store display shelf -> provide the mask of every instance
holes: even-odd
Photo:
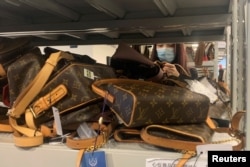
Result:
[[[63,144],[43,144],[42,146],[25,149],[14,146],[12,135],[7,133],[0,133],[0,158],[1,156],[0,165],[2,167],[11,167],[15,166],[28,167],[45,167],[58,167],[56,166],[65,167],[70,167],[76,165],[76,161],[78,150],[74,150],[69,148]],[[111,139],[103,148],[99,149],[99,151],[104,151],[106,156],[107,167],[126,167],[130,166],[137,167],[150,167],[153,165],[145,161],[148,159],[156,159],[169,160],[170,165],[174,160],[182,157],[182,153],[175,152],[168,150],[162,149],[149,145],[145,144],[129,143],[118,143]],[[189,163],[199,163],[201,167],[206,165],[207,159],[203,157],[196,162],[196,158],[189,160]],[[224,138],[228,138],[228,134],[215,134],[213,138],[214,141],[222,140]]]

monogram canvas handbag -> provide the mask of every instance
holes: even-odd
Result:
[[[244,148],[245,141],[245,137],[244,130],[240,128],[244,120],[245,111],[238,111],[232,118],[230,127],[220,127],[215,124],[212,120],[208,118],[204,123],[187,124],[179,125],[167,125],[153,124],[140,128],[133,128],[121,127],[116,129],[114,133],[114,138],[117,142],[136,143],[143,143],[174,151],[181,152],[184,157],[177,159],[179,161],[174,161],[173,165],[177,167],[183,167],[187,161],[191,158],[195,156],[199,156],[197,150],[197,146],[209,144],[232,144],[232,149],[240,151]],[[216,134],[215,133],[224,135],[229,137],[222,137],[222,139],[216,140],[212,137]]]
[[[105,65],[97,64],[88,64],[76,61],[70,53],[62,52],[52,53],[46,61],[46,62],[34,79],[23,89],[16,99],[14,104],[10,110],[9,114],[10,122],[14,130],[14,140],[16,145],[22,147],[27,147],[39,145],[43,143],[43,137],[51,135],[51,134],[41,128],[42,124],[53,119],[52,105],[59,110],[60,115],[70,114],[72,112],[76,111],[91,104],[98,103],[102,100],[102,97],[92,92],[91,85],[94,80],[101,78],[112,78],[115,76],[112,68]],[[25,118],[24,125],[19,121],[23,116]],[[57,68],[59,64],[61,68]],[[64,63],[60,64],[61,60]]]
[[[101,79],[103,80],[98,80],[93,83],[92,86],[93,91],[99,95],[107,99],[107,104],[111,109],[124,124],[125,126],[130,127],[138,127],[153,124],[177,124],[200,123],[206,120],[209,108],[209,100],[206,96],[192,92],[184,88],[178,87],[169,86],[147,81],[128,79]]]
[[[24,37],[20,38],[13,38],[13,39],[1,37],[0,40],[0,131],[3,132],[12,132],[12,128],[10,126],[8,122],[8,118],[7,114],[9,106],[11,105],[10,98],[9,88],[8,81],[8,71],[11,67],[14,62],[28,54],[39,54],[39,51],[35,47],[31,45],[30,40],[31,42],[31,38]],[[17,79],[19,78],[21,73],[20,74],[19,71],[15,74],[15,78]],[[22,86],[17,84],[16,89],[18,89]],[[30,72],[29,74],[31,75],[25,75],[27,76],[25,77],[32,76]],[[13,95],[13,91],[11,91],[12,96]]]

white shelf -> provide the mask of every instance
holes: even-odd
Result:
[[[79,150],[73,150],[62,144],[58,145],[53,145],[45,144],[41,146],[28,149],[25,149],[14,146],[12,139],[12,134],[2,133],[0,135],[0,152],[1,162],[0,160],[1,167],[12,167],[16,166],[25,167],[56,167],[58,166],[63,167],[67,167],[76,166],[76,158]],[[167,159],[171,161],[182,157],[182,154],[177,152],[171,152],[168,150],[162,149],[149,145],[145,144],[127,143],[118,143],[111,139],[103,148],[99,149],[105,152],[107,160],[107,167],[146,167],[146,159],[151,158],[156,158]],[[213,138],[213,141],[227,139],[230,137],[226,134],[218,134],[216,133]],[[196,162],[201,165],[198,166],[201,167],[207,163],[207,159],[201,158]],[[188,161],[191,164],[195,163],[196,157]]]
[[[0,134],[0,150],[1,162],[0,160],[1,167],[11,167],[15,166],[26,167],[54,167],[58,166],[63,167],[68,167],[75,166],[78,150],[73,150],[62,144],[58,145],[53,145],[45,144],[41,146],[28,149],[25,149],[14,146],[12,142],[12,134]],[[112,140],[99,150],[104,150],[106,155],[107,161],[107,167],[126,167],[130,166],[137,167],[144,167],[146,162],[146,158],[170,158],[174,159],[178,158],[182,156],[182,154],[175,152],[168,152],[149,145],[144,144],[126,143],[118,143]]]

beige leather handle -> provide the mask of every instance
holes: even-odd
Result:
[[[35,122],[35,118],[39,117],[41,115],[48,109],[54,105],[52,104],[54,104],[63,98],[67,93],[67,88],[62,84],[60,84],[50,92],[44,96],[40,98],[36,101],[29,107],[26,109],[25,114],[25,120],[26,124],[29,128],[36,129],[37,129]]]
[[[66,86],[65,86],[62,84],[60,84],[47,94],[45,96],[41,97],[30,106],[29,109],[32,113],[35,118],[39,117],[41,114],[43,112],[48,109],[64,97],[68,93],[67,90]]]
[[[37,75],[31,83],[20,93],[15,102],[13,107],[10,109],[9,116],[10,125],[11,125],[14,131],[13,136],[14,134],[14,141],[17,146],[23,147],[27,147],[41,145],[43,142],[43,137],[42,133],[36,130],[28,128],[22,126],[18,126],[16,118],[18,118],[23,114],[24,114],[26,110],[25,109],[29,106],[31,102],[38,94],[46,83],[58,62],[63,58],[70,60],[72,60],[73,56],[67,53],[63,52],[58,52],[50,55],[45,64]]]
[[[58,52],[50,55],[42,69],[40,71],[31,83],[20,93],[15,102],[13,107],[12,108],[9,113],[10,116],[17,118],[19,118],[21,114],[22,114],[26,111],[25,110],[32,100],[36,97],[43,87],[47,81],[58,62],[63,58],[65,58],[71,60],[73,59],[73,56],[67,53],[63,52]]]
[[[13,132],[13,128],[9,125],[9,121],[7,120],[1,120],[0,123],[0,132]]]

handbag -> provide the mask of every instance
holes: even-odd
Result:
[[[245,144],[245,136],[244,131],[240,129],[241,122],[245,115],[245,111],[238,111],[233,117],[231,121],[231,127],[226,128],[222,127],[215,127],[213,123],[208,121],[205,123],[198,124],[180,125],[150,125],[142,129],[140,135],[142,139],[145,143],[164,148],[172,149],[181,151],[183,154],[183,156],[177,164],[176,167],[181,167],[192,157],[197,156],[197,146],[205,144],[214,144],[225,143],[235,141],[238,143],[232,146],[232,149],[239,151],[243,149]],[[217,141],[211,141],[214,133],[228,134],[230,137],[230,139],[225,139]]]
[[[42,144],[44,136],[50,136],[51,132],[47,134],[48,130],[43,132],[40,126],[44,123],[53,119],[53,115],[51,109],[52,106],[57,107],[61,115],[79,110],[81,107],[85,107],[91,104],[100,102],[102,98],[91,91],[91,84],[95,79],[102,78],[112,78],[115,76],[112,68],[101,64],[87,64],[79,62],[74,62],[74,58],[71,54],[63,52],[57,52],[51,54],[49,58],[47,59],[45,64],[33,80],[29,84],[19,95],[9,113],[10,122],[15,132],[14,139],[16,145],[22,147],[36,146]],[[18,124],[19,119],[23,116],[25,117],[25,127]],[[59,65],[62,60],[63,62],[63,66],[55,72],[52,71]]]
[[[15,101],[17,97],[26,86],[33,80],[40,70],[44,64],[47,58],[47,57],[43,55],[38,47],[35,47],[24,54],[9,65],[7,72],[9,99],[9,106],[12,106]]]
[[[150,125],[140,128],[129,128],[125,127],[117,128],[114,133],[114,138],[117,142],[136,143],[142,143],[147,144],[166,149],[183,152],[183,157],[179,159],[179,163],[175,164],[178,167],[182,167],[191,157],[198,156],[197,150],[197,146],[207,144],[214,144],[225,143],[235,141],[238,143],[232,146],[233,150],[243,150],[244,146],[245,139],[244,130],[240,129],[240,124],[244,117],[245,113],[244,111],[238,111],[233,117],[231,121],[231,127],[217,127],[209,118],[203,123],[194,124],[176,125],[164,125],[154,124]],[[214,133],[228,134],[230,138],[217,141],[215,141],[211,138],[213,138]]]
[[[148,80],[152,81],[157,82],[161,80],[163,76],[163,72],[157,64],[156,64],[148,58],[141,54],[137,51],[129,46],[123,43],[120,43],[114,54],[112,56],[110,62],[110,66],[114,68],[117,75],[117,77],[125,78],[124,77],[132,79],[139,79]]]
[[[10,39],[11,38],[5,38],[1,37],[0,40],[0,104],[0,131],[3,132],[12,132],[12,128],[10,126],[8,122],[8,118],[7,113],[10,105],[9,94],[8,76],[7,72],[12,64],[13,63],[18,59],[31,52],[34,48],[30,43],[31,39],[26,37]]]
[[[13,39],[0,37],[0,73],[1,79],[5,77],[6,77],[8,66],[24,53],[32,48],[33,48],[30,43],[31,39],[31,38],[24,37],[22,38],[17,38]]]
[[[206,46],[205,47],[205,42],[199,42],[198,48],[197,48],[194,60],[195,66],[196,67],[201,67],[203,63],[203,58],[205,54],[205,50]]]
[[[114,78],[115,76],[113,69],[105,65],[97,64],[87,64],[75,62],[72,62],[54,75],[50,79],[39,93],[34,100],[33,104],[29,107],[32,114],[36,118],[36,122],[40,123],[45,122],[49,120],[53,117],[53,112],[47,109],[42,110],[43,103],[41,99],[51,96],[51,99],[53,102],[54,96],[49,92],[62,83],[66,87],[67,91],[67,95],[61,99],[52,106],[58,108],[62,117],[66,113],[75,111],[90,104],[101,102],[103,98],[94,93],[91,89],[91,85],[94,80],[101,78]],[[35,109],[39,107],[39,111]],[[44,110],[47,110],[45,115]],[[62,90],[58,90],[59,93]],[[55,100],[57,97],[55,94]],[[49,103],[47,107],[48,109]]]
[[[92,87],[93,91],[99,95],[107,99],[107,104],[111,109],[124,124],[125,126],[130,127],[138,127],[153,124],[177,124],[200,123],[206,120],[209,108],[209,100],[206,96],[192,92],[184,88],[178,87],[174,87],[146,81],[129,79],[104,79],[93,82]]]

